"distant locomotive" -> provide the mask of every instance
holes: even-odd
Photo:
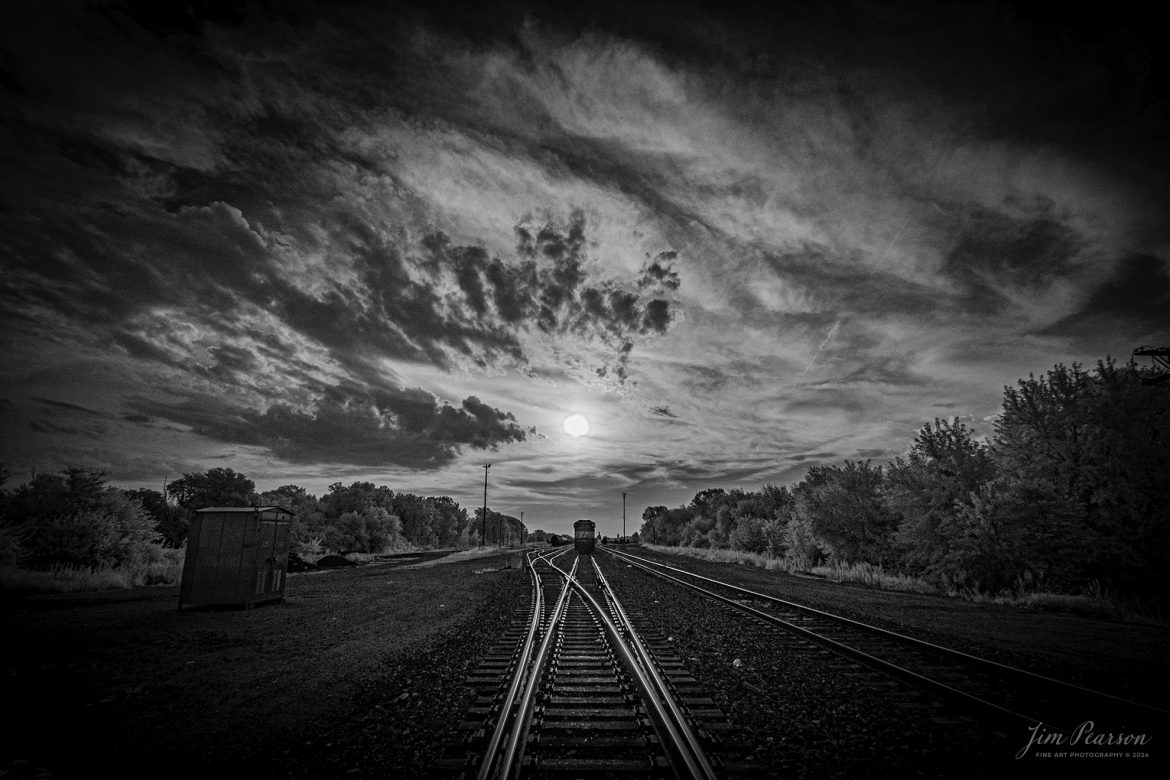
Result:
[[[595,522],[585,519],[574,522],[574,544],[575,548],[578,553],[591,553],[594,551],[596,542]]]

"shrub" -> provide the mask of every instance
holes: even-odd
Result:
[[[766,551],[769,546],[769,540],[765,534],[762,521],[758,518],[749,516],[740,518],[729,535],[730,546],[734,549],[758,554]]]
[[[28,554],[23,543],[21,530],[17,525],[5,523],[0,525],[0,566],[16,567],[22,565]]]
[[[131,567],[150,561],[155,554],[159,537],[150,518],[142,511],[140,504],[127,498],[115,489],[109,489],[97,506],[67,514],[32,520],[24,525],[25,544],[29,552],[28,561],[33,568],[50,568],[58,564],[86,567],[93,569],[104,567]]]

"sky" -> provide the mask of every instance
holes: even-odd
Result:
[[[1059,364],[1128,358],[1135,347],[1170,345],[1170,182],[1166,56],[1152,11],[1116,2],[1106,12],[1010,3],[488,3],[254,3],[54,2],[4,5],[0,13],[0,460],[12,486],[71,464],[103,468],[113,485],[157,488],[182,474],[225,466],[252,477],[260,491],[295,483],[320,496],[330,483],[366,480],[422,495],[449,495],[466,507],[488,506],[553,532],[585,516],[609,534],[635,529],[645,506],[685,504],[699,490],[797,483],[811,465],[895,458],[932,419],[957,417],[988,437],[1006,385]],[[589,433],[571,437],[561,424],[572,413],[588,418]]]

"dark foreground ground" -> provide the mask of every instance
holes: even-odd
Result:
[[[434,735],[450,731],[467,705],[467,693],[461,684],[475,653],[483,654],[528,598],[529,585],[516,552],[477,558],[416,559],[289,575],[285,602],[244,610],[177,610],[177,586],[3,599],[5,635],[5,710],[18,716],[4,731],[2,777],[213,777],[408,777],[427,759]]]
[[[9,717],[0,752],[0,777],[235,777],[421,777],[438,747],[455,736],[471,696],[463,678],[527,604],[529,584],[514,552],[479,558],[405,558],[372,565],[290,575],[285,602],[245,611],[203,610],[177,612],[177,587],[31,597],[0,596],[5,634],[5,712]],[[666,588],[644,583],[623,570],[616,578],[631,599],[654,596],[662,604],[689,604],[686,614],[663,620],[658,629],[676,636],[697,678],[710,681],[732,719],[767,746],[779,776],[819,777],[896,776],[912,734],[882,735],[871,715],[877,708],[840,685],[799,659],[765,669],[752,659],[760,644],[742,641],[725,617],[698,614],[699,607]],[[949,644],[1156,703],[1167,701],[1170,677],[1170,631],[1161,626],[1124,624],[843,586],[738,567],[675,559],[683,567],[729,573],[754,587],[845,610]],[[988,746],[962,728],[955,745],[939,739],[925,748],[932,756],[904,776],[944,776],[963,764],[962,751],[1000,751],[1021,735]],[[990,756],[1024,776],[1147,776],[1152,763],[1067,762],[1016,767],[1002,755]],[[889,755],[889,764],[864,766],[865,760]],[[1152,749],[1170,740],[1170,734],[1156,733]],[[597,555],[602,566],[616,566],[606,554]],[[887,733],[900,726],[883,715]]]
[[[1143,732],[1153,740],[1145,748],[1103,749],[1081,745],[1028,750],[1030,722],[989,722],[972,717],[969,707],[947,704],[919,690],[856,667],[832,653],[812,651],[771,628],[753,627],[737,614],[710,608],[704,598],[654,578],[603,553],[596,555],[623,602],[639,600],[647,606],[641,625],[666,637],[704,687],[756,747],[756,757],[779,777],[838,778],[981,778],[1168,777],[1168,717],[1141,713],[1125,724],[1090,704],[1075,720],[1094,718],[1097,731]],[[1170,634],[1164,626],[1125,624],[917,594],[896,593],[765,571],[754,567],[710,563],[690,558],[633,550],[637,554],[771,595],[845,615],[933,642],[1130,699],[1165,707],[1170,679]]]

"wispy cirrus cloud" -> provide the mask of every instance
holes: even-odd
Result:
[[[1141,67],[1142,47],[1105,45],[1111,38],[1071,10],[1052,21],[991,3],[852,7],[844,12],[686,8],[664,18],[652,8],[566,8],[490,3],[458,11],[410,2],[391,9],[358,2],[285,9],[203,7],[187,15],[151,3],[16,9],[2,36],[0,224],[4,227],[1,322],[14,348],[0,375],[14,434],[1,457],[42,467],[84,455],[140,474],[143,461],[114,455],[115,445],[159,456],[163,441],[187,440],[194,463],[231,456],[271,474],[392,473],[402,481],[439,479],[489,452],[511,465],[492,469],[527,501],[552,506],[568,488],[584,491],[581,512],[612,482],[663,497],[705,486],[799,475],[800,464],[894,451],[941,408],[981,419],[994,411],[1002,385],[1059,360],[1089,359],[1165,338],[1167,259],[1164,123]],[[560,417],[587,411],[596,424],[590,443],[558,439]],[[89,360],[109,366],[88,391],[74,377]],[[90,433],[102,425],[107,452]]]

